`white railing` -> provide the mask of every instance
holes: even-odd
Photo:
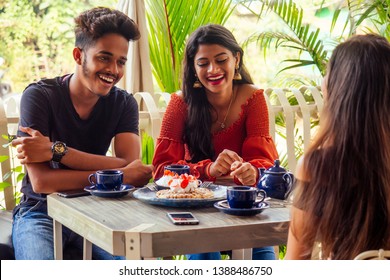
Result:
[[[12,147],[3,147],[3,145],[7,144],[8,140],[2,137],[4,135],[15,134],[17,129],[19,118],[15,113],[19,108],[19,103],[13,104],[15,103],[13,99],[8,99],[4,100],[0,97],[0,156],[8,156],[9,159],[1,162],[0,167],[1,167],[0,174],[0,181],[9,183],[10,187],[5,188],[2,193],[0,190],[0,199],[4,199],[4,206],[7,210],[11,210],[15,207],[14,190],[14,186],[18,183],[13,181],[13,176],[9,176],[7,179],[3,180],[4,175],[10,172],[13,167],[14,169],[15,162],[17,165],[17,160],[11,158],[12,154],[11,151]],[[11,106],[9,106],[9,102],[11,102]]]
[[[312,129],[312,123],[319,120],[319,113],[322,110],[323,104],[322,94],[317,87],[311,87],[303,86],[298,89],[289,89],[269,88],[265,90],[266,101],[269,109],[269,114],[270,124],[270,133],[275,141],[280,156],[285,154],[287,158],[288,169],[295,173],[298,158],[308,147],[317,129]],[[284,126],[279,126],[276,122],[281,113],[284,120]],[[290,104],[288,96],[293,96],[298,104],[294,105]],[[302,145],[303,149],[301,150]]]

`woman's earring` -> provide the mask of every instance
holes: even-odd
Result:
[[[203,86],[200,82],[197,76],[196,75],[196,80],[193,85],[193,89],[194,88],[198,89],[203,87]]]
[[[239,66],[237,65],[235,69],[235,73],[233,79],[234,80],[239,81],[237,80],[242,80],[242,76],[241,75],[239,72]]]

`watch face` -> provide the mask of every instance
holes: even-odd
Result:
[[[68,152],[67,147],[65,143],[58,141],[52,145],[52,152],[53,154],[52,161],[55,162],[59,163],[64,155]]]
[[[54,149],[55,153],[60,154],[64,153],[65,151],[65,147],[62,143],[58,143],[54,145]]]

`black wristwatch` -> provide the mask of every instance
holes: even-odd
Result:
[[[65,143],[60,141],[55,141],[57,142],[54,142],[51,148],[53,154],[52,161],[55,162],[59,163],[64,155],[67,153],[68,149]]]

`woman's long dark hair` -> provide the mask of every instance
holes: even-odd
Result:
[[[244,84],[253,84],[252,80],[243,63],[243,59],[244,53],[242,49],[238,44],[232,33],[223,26],[215,24],[211,24],[200,27],[192,33],[187,42],[183,64],[183,79],[182,90],[185,102],[188,104],[188,114],[183,141],[187,143],[191,156],[191,162],[197,162],[201,160],[214,157],[214,149],[212,145],[211,127],[212,123],[211,112],[212,108],[207,98],[206,93],[204,88],[192,88],[196,79],[194,64],[194,59],[200,45],[203,44],[207,45],[216,44],[224,47],[231,51],[235,57],[238,51],[241,55],[239,66],[239,72],[242,76],[242,80],[233,82]]]
[[[323,257],[335,259],[352,259],[363,251],[390,247],[390,44],[386,39],[377,35],[357,35],[336,47],[328,64],[328,74],[325,80],[325,104],[321,117],[321,125],[316,139],[305,156],[304,165],[305,176],[308,180],[301,185],[297,194],[297,206],[305,210],[303,244],[309,244],[315,238],[322,242]],[[305,256],[309,257],[312,249],[308,247]]]

